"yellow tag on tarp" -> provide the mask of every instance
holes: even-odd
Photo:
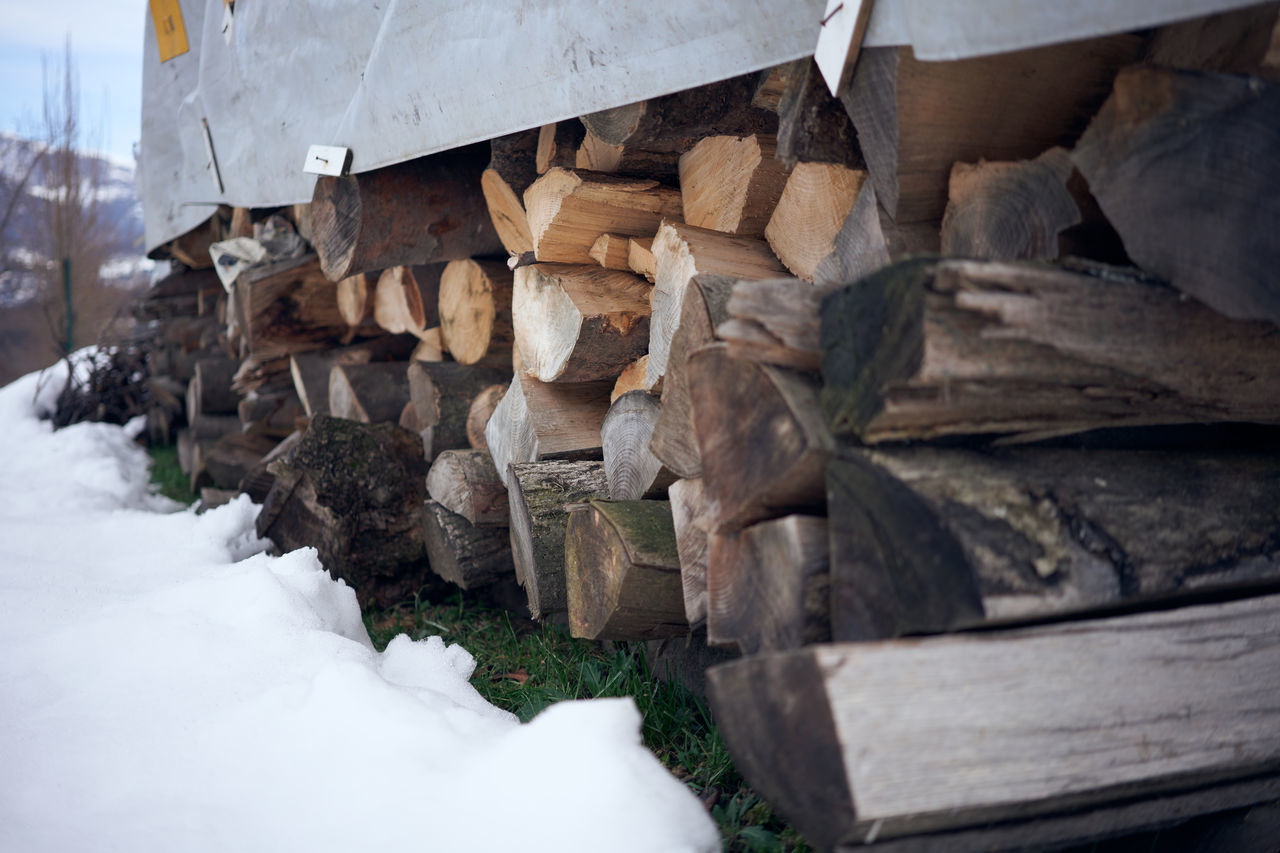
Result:
[[[186,53],[189,48],[187,36],[178,0],[148,0],[158,43],[160,61],[163,63],[176,56]]]

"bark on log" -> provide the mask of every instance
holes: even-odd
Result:
[[[586,507],[570,512],[565,537],[566,582],[570,632],[573,636],[596,640],[646,640],[687,634],[680,577],[680,567],[669,505],[664,501],[614,501],[590,500]]]
[[[204,359],[195,362],[192,379],[187,387],[186,410],[188,421],[194,421],[199,414],[223,414],[237,411],[240,397],[231,389],[231,381],[238,367],[238,363],[224,356]]]
[[[346,347],[327,350],[321,353],[302,353],[291,356],[289,360],[289,371],[295,391],[308,416],[320,413],[329,414],[329,374],[334,364],[355,365],[404,354],[404,344],[390,339],[377,339]]]
[[[1280,169],[1273,154],[1280,145],[1280,84],[1227,75],[1148,69],[1127,69],[1116,78],[1115,91],[1080,141],[1072,156],[1102,208],[1123,239],[1127,252],[1138,264],[1231,318],[1280,321],[1280,289],[1274,272],[1280,265]]]
[[[431,570],[444,579],[465,590],[476,589],[512,575],[514,571],[508,533],[506,527],[479,527],[435,501],[430,499],[425,501],[422,511],[422,525],[424,545]]]
[[[230,433],[240,432],[242,424],[237,414],[212,415],[210,414],[198,413],[196,418],[188,421],[188,428],[193,438],[200,441],[212,441]]]
[[[1165,25],[1155,31],[1144,59],[1146,63],[1169,68],[1253,75],[1280,81],[1280,68],[1268,59],[1275,56],[1274,47],[1280,43],[1280,6],[1272,2]]]
[[[550,170],[526,190],[524,200],[536,257],[539,262],[594,264],[589,252],[597,237],[604,232],[643,237],[653,236],[663,219],[681,219],[680,191],[659,184],[651,179],[629,178],[588,171],[573,171],[557,167]]]
[[[409,387],[405,362],[382,362],[378,363],[348,365],[336,364],[331,368],[329,387],[329,410],[334,416],[366,423],[398,423],[400,412],[409,400]]]
[[[508,473],[509,502],[511,515],[510,537],[517,578],[527,595],[530,613],[536,620],[567,611],[565,580],[565,534],[568,521],[567,505],[607,496],[607,480],[602,463],[590,461],[578,462],[553,460],[510,465]]]
[[[538,175],[544,174],[553,168],[573,169],[576,165],[577,151],[584,138],[585,129],[580,121],[572,119],[541,126],[538,133],[535,161],[536,170]]]
[[[1082,221],[1081,212],[1066,185],[1074,170],[1068,151],[1053,147],[1033,160],[1010,163],[981,162],[977,164],[957,163],[952,167],[949,182],[948,201],[941,228],[942,254],[991,260],[1052,260],[1060,256],[1059,240],[1061,233]]]
[[[256,531],[286,551],[306,546],[316,547],[324,567],[354,588],[362,606],[387,607],[412,598],[417,590],[430,582],[431,574],[425,558],[421,521],[425,489],[426,465],[418,437],[392,424],[368,425],[320,414],[314,417],[294,451],[271,465],[276,480],[257,519]]]
[[[488,388],[509,378],[510,374],[506,369],[466,365],[448,362],[431,363],[423,362],[411,362],[406,372],[411,400],[416,410],[419,424],[423,430],[431,429],[429,445],[426,449],[429,460],[433,460],[443,451],[453,449],[467,449],[470,445],[468,425],[473,402]]]
[[[810,840],[823,847],[1068,812],[1114,804],[1120,789],[1130,801],[1273,772],[1280,761],[1280,729],[1274,673],[1280,666],[1280,597],[1273,596],[1013,631],[882,643],[821,645],[790,653],[749,658],[715,667],[709,674],[713,709],[738,768]]]
[[[686,619],[693,630],[701,627],[707,619],[707,571],[709,551],[708,533],[709,521],[706,515],[706,501],[701,478],[676,480],[668,489],[681,571],[682,592]]]
[[[174,258],[190,270],[205,270],[211,268],[213,264],[209,249],[212,244],[225,238],[226,227],[220,211],[212,215],[204,222],[166,244],[164,251],[170,257]]]
[[[488,154],[488,145],[464,148],[353,175],[318,177],[311,205],[313,241],[325,276],[335,282],[356,274],[399,266],[458,259],[501,252],[501,244],[493,228],[479,184]]]
[[[201,456],[204,468],[214,486],[223,489],[237,489],[245,476],[276,444],[275,440],[269,437],[238,432],[233,432],[222,437],[203,450]]]
[[[694,428],[686,370],[688,353],[714,341],[716,327],[728,319],[727,304],[738,278],[703,274],[694,277],[686,288],[678,323],[671,342],[667,375],[662,379],[661,410],[650,443],[650,448],[658,459],[678,476],[685,478],[700,478],[702,468]]]
[[[679,152],[656,151],[629,145],[612,145],[604,142],[588,131],[579,146],[574,164],[574,168],[625,176],[649,178],[668,183],[675,183],[678,179],[678,168]]]
[[[951,630],[996,620],[1033,618],[1280,578],[1280,521],[1274,509],[1280,496],[1280,464],[1273,454],[1254,453],[1028,449],[1000,452],[914,448],[866,451],[828,466],[827,483],[832,545],[833,636],[844,641]]]
[[[512,488],[508,468],[511,464],[558,458],[581,459],[601,456],[600,430],[609,405],[610,382],[576,383],[544,383],[519,371],[485,427],[486,445],[506,486]]]
[[[769,136],[753,135],[745,137],[716,136],[703,139],[681,157],[679,163],[679,179],[685,222],[690,225],[738,235],[761,237],[786,184],[789,169],[776,159],[776,139]]]
[[[653,247],[656,270],[650,329],[648,376],[651,386],[667,372],[671,342],[676,331],[688,282],[697,274],[713,274],[752,279],[772,278],[785,274],[785,270],[764,241],[721,233],[665,221],[655,237]]]
[[[853,126],[840,101],[832,96],[819,70],[811,58],[804,58],[783,67],[784,88],[778,105],[779,127],[777,138],[777,157],[790,168],[798,162],[838,163],[851,169],[865,169]]]
[[[485,430],[489,421],[501,400],[506,393],[510,383],[487,385],[473,400],[469,408],[465,427],[468,443],[473,449],[488,450],[485,436]]]
[[[238,405],[238,415],[245,432],[279,440],[291,434],[297,427],[298,420],[308,417],[292,385],[279,390],[259,389],[249,393]]]
[[[1080,266],[1077,272],[1022,263],[954,261],[906,261],[828,296],[823,306],[823,406],[833,431],[872,443],[960,434],[1015,434],[1033,437],[1111,426],[1234,421],[1280,423],[1280,344],[1270,323],[1230,320],[1162,285],[1101,265]]]
[[[686,366],[694,422],[713,532],[729,532],[757,521],[824,504],[823,471],[835,445],[822,420],[817,383],[805,374],[733,359],[724,344],[711,344],[690,354]]]
[[[877,198],[897,223],[938,221],[945,209],[948,175],[954,162],[1004,161],[1028,159],[1055,145],[1070,145],[1106,96],[1117,69],[1139,58],[1145,39],[1135,35],[1120,35],[949,62],[920,62],[908,47],[864,48],[849,87],[839,95],[853,122]]]
[[[509,524],[509,514],[507,492],[489,455],[486,450],[443,450],[432,463],[427,478],[427,489],[430,497],[448,510],[464,518],[469,524],[481,527],[502,527],[504,531]]]
[[[441,278],[438,301],[441,333],[444,346],[459,363],[470,365],[497,358],[509,363],[514,336],[512,321],[513,274],[502,261],[477,261],[468,259],[451,262],[444,270]]]
[[[244,354],[262,362],[330,345],[344,335],[348,327],[339,309],[336,286],[323,275],[314,255],[248,269],[237,278],[234,287],[235,312]]]
[[[714,335],[727,343],[729,354],[738,359],[810,371],[819,371],[821,362],[820,313],[823,291],[816,286],[800,279],[786,278],[736,282],[726,307],[730,318],[718,325]]]
[[[303,435],[303,431],[296,430],[280,441],[260,459],[258,463],[247,471],[238,486],[239,491],[249,495],[253,502],[260,504],[264,503],[276,478],[274,473],[270,471],[271,463],[293,452]]]
[[[525,190],[537,177],[536,158],[539,131],[535,129],[497,138],[490,141],[491,160],[481,177],[481,186],[491,221],[502,244],[510,254],[517,255],[534,250],[522,199]]]
[[[539,264],[517,269],[512,307],[515,337],[526,371],[544,382],[587,382],[616,378],[627,364],[645,353],[649,341],[650,285],[631,273],[586,266]]]
[[[609,499],[617,501],[639,500],[645,498],[665,497],[667,487],[676,479],[650,451],[649,442],[662,405],[656,397],[644,391],[630,391],[612,402],[601,426],[601,438],[604,463],[609,484]]]
[[[830,639],[830,574],[828,556],[828,527],[826,518],[793,515],[753,525],[735,533],[711,535],[706,570],[706,625],[710,644],[735,646],[745,655],[789,650]]]

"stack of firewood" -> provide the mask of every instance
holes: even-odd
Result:
[[[312,203],[286,212],[315,254],[250,263],[224,288],[207,273],[182,272],[165,285],[213,310],[220,355],[196,363],[186,387],[189,426],[216,418],[228,430],[195,445],[204,475],[265,502],[258,529],[283,548],[309,545],[370,604],[392,604],[440,578],[467,590],[516,580],[534,618],[564,620],[577,637],[628,640],[692,637],[744,656],[711,671],[712,703],[740,770],[821,846],[874,843],[888,849],[1002,849],[1090,840],[1280,796],[1276,598],[1253,596],[1280,581],[1280,461],[1269,425],[1280,423],[1280,163],[1275,4],[1158,29],[945,64],[917,62],[908,48],[869,48],[836,98],[808,60],[355,176],[319,178]],[[275,211],[241,211],[174,244],[248,236]]]

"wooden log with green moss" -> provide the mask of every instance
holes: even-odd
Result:
[[[605,640],[648,640],[687,634],[679,559],[670,507],[666,501],[592,501],[570,513],[565,538],[566,587],[570,629],[574,637]]]

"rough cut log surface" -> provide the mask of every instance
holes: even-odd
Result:
[[[823,505],[825,498],[823,479],[826,463],[835,445],[822,420],[816,381],[802,373],[732,359],[724,344],[711,344],[690,354],[686,366],[693,416],[713,531],[728,532],[751,523],[801,508]]]
[[[396,266],[383,271],[378,279],[374,296],[373,318],[378,326],[392,334],[408,333],[418,335],[426,330],[427,319],[418,283],[411,269],[406,266]]]
[[[1113,268],[1090,264],[1071,271],[1030,264],[965,261],[907,261],[827,296],[822,313],[824,408],[834,433],[855,435],[869,443],[957,434],[1010,433],[1033,436],[1109,426],[1227,421],[1280,422],[1280,342],[1271,323],[1230,320],[1171,289]]]
[[[485,431],[489,420],[508,389],[509,383],[488,385],[478,393],[472,401],[468,411],[465,429],[469,445],[475,449],[487,450]]]
[[[567,505],[607,496],[607,480],[602,463],[589,461],[579,462],[552,460],[511,465],[509,471],[510,537],[517,578],[527,594],[530,613],[536,620],[567,611],[565,579],[565,533],[568,522]]]
[[[1280,688],[1272,674],[1280,668],[1280,597],[1273,596],[1006,632],[867,644],[837,644],[741,660],[714,668],[709,674],[713,708],[737,765],[752,784],[820,846],[1049,814],[1115,801],[1120,791],[1129,799],[1272,771],[1280,764]]]
[[[654,240],[653,247],[656,268],[650,329],[648,376],[651,386],[667,372],[672,339],[678,326],[685,292],[689,282],[697,274],[712,274],[752,279],[772,278],[785,274],[785,270],[764,241],[665,221]]]
[[[695,277],[686,288],[678,324],[670,346],[668,371],[662,383],[661,412],[650,443],[651,451],[672,471],[682,478],[701,477],[701,462],[694,430],[685,365],[690,352],[714,341],[715,328],[728,319],[727,304],[737,279],[733,277],[702,274]]]
[[[641,640],[686,635],[679,561],[669,505],[664,501],[592,501],[570,513],[565,536],[566,587],[570,630],[573,636],[598,640]]]
[[[787,182],[788,169],[776,159],[776,140],[770,136],[754,135],[745,137],[716,136],[703,139],[679,159],[679,178],[685,222],[691,225],[734,234],[761,237]]]
[[[489,154],[487,144],[420,158],[372,171],[338,177],[321,175],[317,180],[311,205],[313,241],[325,275],[333,282],[364,272],[371,272],[397,266],[458,259],[501,252],[501,244],[493,228],[480,187],[480,178]]]
[[[507,492],[486,450],[448,450],[442,452],[433,462],[427,477],[427,489],[431,499],[464,518],[471,525],[508,527],[509,517]]]
[[[496,261],[478,261],[469,259],[452,262],[445,267],[441,279],[439,295],[440,328],[445,348],[462,364],[477,364],[490,355],[509,360],[514,335],[512,325],[511,307],[513,280],[512,273],[504,263]]]
[[[580,122],[572,119],[544,125],[539,129],[535,160],[536,170],[539,176],[556,167],[569,169],[574,168],[577,158],[577,151],[583,140],[586,131]]]
[[[373,320],[373,302],[370,298],[370,287],[367,275],[362,273],[339,280],[336,287],[339,312],[350,328],[358,328]]]
[[[1066,185],[1075,168],[1066,149],[1054,147],[1032,160],[1013,163],[956,163],[950,173],[948,202],[941,226],[942,252],[947,255],[996,260],[1051,260],[1059,256],[1059,236],[1065,230],[1081,222],[1081,212]]]
[[[418,340],[409,357],[411,361],[430,362],[439,362],[444,360],[445,349],[440,327],[436,326],[427,329],[418,336]]]
[[[865,168],[858,146],[854,128],[840,101],[832,96],[818,68],[810,57],[782,66],[783,88],[778,106],[779,126],[777,141],[777,158],[792,167],[799,162],[837,163],[856,170]]]
[[[866,451],[828,466],[827,483],[832,545],[832,622],[836,639],[856,640],[949,630],[994,620],[1027,619],[1280,578],[1280,463],[1272,453],[1026,449],[998,452],[916,448]]]
[[[490,140],[490,163],[481,176],[481,187],[493,226],[505,249],[515,255],[533,250],[533,244],[521,198],[525,189],[537,178],[536,155],[539,131],[534,129]]]
[[[628,266],[634,272],[644,277],[652,283],[656,275],[656,264],[652,251],[653,238],[641,238],[631,237],[628,243]]]
[[[419,438],[393,424],[368,425],[320,414],[314,417],[294,451],[270,466],[277,479],[256,522],[257,534],[269,537],[284,551],[306,546],[316,547],[324,567],[353,587],[363,606],[387,607],[412,598],[415,592],[430,580],[420,525],[427,469]]]
[[[600,235],[591,246],[588,253],[591,258],[602,267],[613,270],[630,271],[629,256],[631,238],[625,235],[605,233]]]
[[[582,266],[539,264],[517,269],[512,309],[516,339],[526,371],[543,381],[582,382],[616,378],[627,364],[645,353],[649,341],[650,285],[629,272]]]
[[[613,401],[601,427],[602,450],[611,500],[622,501],[664,496],[667,488],[675,478],[652,453],[649,447],[650,439],[662,405],[655,396],[643,391],[630,391]]]
[[[647,353],[627,366],[618,377],[610,394],[610,404],[614,403],[620,396],[631,391],[647,391],[651,393],[661,393],[661,382],[656,389],[649,389],[647,382],[647,364],[648,358]]]
[[[427,453],[431,460],[446,449],[467,449],[470,445],[468,426],[473,402],[486,389],[509,378],[509,372],[502,368],[465,365],[449,362],[411,362],[406,372],[410,398],[416,410],[421,430],[432,430]]]
[[[644,237],[653,236],[663,219],[681,219],[680,191],[643,178],[628,178],[601,173],[553,168],[529,187],[523,196],[537,260],[543,262],[595,264],[589,253],[599,234],[606,233]]]
[[[737,281],[727,305],[729,319],[717,327],[716,336],[727,343],[730,355],[735,358],[817,372],[821,361],[820,326],[819,314],[823,291],[814,285],[798,278]]]
[[[829,257],[837,252],[837,241],[855,206],[868,174],[837,163],[798,163],[792,171],[764,233],[773,251],[793,274],[813,282],[818,269]]]
[[[1280,168],[1274,153],[1280,146],[1280,84],[1236,76],[1153,69],[1127,69],[1116,78],[1115,90],[1072,154],[1104,212],[1124,240],[1126,251],[1140,265],[1230,317],[1267,319],[1280,324],[1280,286],[1275,275],[1280,262]]]
[[[431,570],[444,579],[465,590],[481,587],[511,575],[514,571],[507,528],[503,527],[485,527],[475,526],[462,516],[454,513],[435,500],[426,500],[422,512],[422,524],[424,545]]]
[[[405,362],[382,362],[366,364],[336,364],[331,367],[329,381],[329,411],[333,416],[368,423],[397,423],[402,409],[409,400],[409,388]]]
[[[330,345],[346,332],[347,325],[338,307],[336,286],[323,275],[314,255],[251,268],[237,277],[234,288],[235,315],[245,355],[251,356],[260,362],[287,357],[291,354]]]
[[[601,451],[600,429],[609,406],[610,382],[572,383],[544,383],[519,371],[485,427],[486,444],[506,487],[512,487],[507,471],[510,464],[557,458],[599,458]]]
[[[676,480],[668,489],[680,565],[682,588],[686,619],[690,626],[696,629],[704,624],[707,616],[707,599],[708,531],[709,521],[706,515],[706,502],[701,478]]]
[[[736,646],[744,655],[787,650],[830,639],[828,537],[826,518],[793,515],[756,524],[737,532],[711,536],[706,570],[707,586],[706,621],[709,643]]]
[[[1054,145],[1070,145],[1106,97],[1117,69],[1137,59],[1145,41],[1135,35],[1119,35],[990,56],[947,62],[920,62],[908,47],[881,47],[862,50],[850,86],[839,95],[856,128],[859,144],[879,201],[897,223],[938,221],[945,209],[949,173],[954,162],[1013,161],[1034,157]]]

